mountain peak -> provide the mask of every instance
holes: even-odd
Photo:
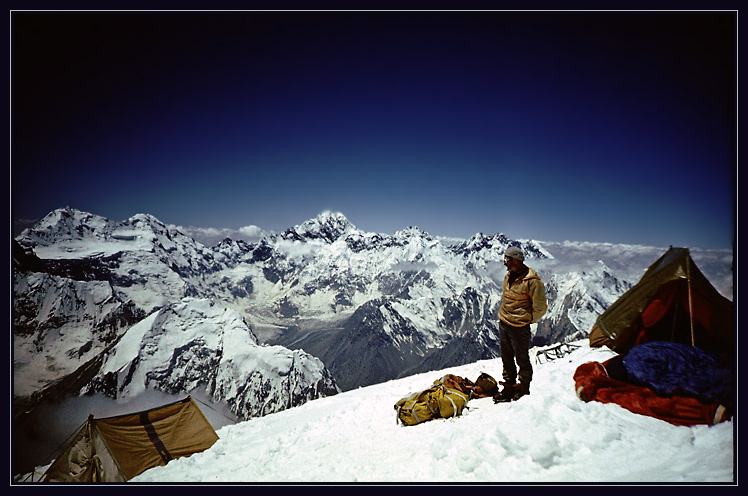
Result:
[[[324,210],[318,214],[314,219],[325,222],[327,221],[334,220],[346,222],[349,222],[345,215],[343,213],[329,210]]]
[[[281,234],[282,239],[297,240],[302,241],[314,239],[319,239],[327,242],[332,243],[344,235],[357,228],[341,213],[325,210],[312,219],[308,220],[301,224],[288,229]]]
[[[63,207],[52,211],[32,227],[25,230],[22,236],[27,244],[35,245],[39,244],[46,245],[65,240],[78,240],[86,238],[102,236],[102,232],[109,228],[112,223],[106,218],[70,207]]]
[[[410,226],[406,228],[398,231],[397,231],[394,236],[396,239],[407,240],[413,238],[421,238],[427,241],[432,241],[435,239],[428,232],[417,226]]]

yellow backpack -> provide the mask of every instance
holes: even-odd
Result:
[[[405,396],[395,403],[394,407],[397,412],[397,420],[404,425],[415,425],[436,418],[448,418],[461,415],[470,398],[470,394],[451,389],[445,386],[439,379],[428,389]]]

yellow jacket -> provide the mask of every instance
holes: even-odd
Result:
[[[498,316],[500,320],[509,325],[516,327],[521,327],[539,321],[547,311],[547,304],[544,286],[536,272],[532,269],[528,269],[528,273],[523,277],[518,278],[509,286],[509,273],[504,277],[502,303],[499,310]]]

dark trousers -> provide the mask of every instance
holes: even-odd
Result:
[[[499,326],[501,359],[503,364],[503,378],[505,383],[510,384],[515,384],[518,378],[521,383],[529,385],[532,379],[532,375],[533,371],[529,355],[530,335],[531,337],[530,325],[519,327],[514,327],[500,321]]]

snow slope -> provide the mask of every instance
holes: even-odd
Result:
[[[302,406],[218,429],[220,439],[210,450],[149,470],[130,481],[134,483],[365,483],[370,482],[399,483],[724,483],[734,482],[733,421],[711,426],[682,427],[632,413],[616,405],[579,401],[574,392],[573,372],[580,364],[590,361],[603,361],[615,354],[606,348],[593,350],[582,340],[580,348],[565,357],[550,362],[536,363],[532,394],[510,404],[496,404],[489,398],[471,400],[468,411],[459,418],[433,420],[410,428],[396,423],[394,402],[411,392],[423,389],[448,372],[475,380],[482,370],[500,379],[501,361],[495,359],[399,379],[308,402]]]
[[[248,418],[291,407],[323,395],[336,394],[340,391],[321,361],[301,350],[292,350],[279,346],[264,346],[259,344],[255,336],[240,314],[208,299],[185,298],[177,304],[167,306],[131,327],[119,342],[104,356],[101,368],[86,387],[89,392],[108,391],[108,396],[122,400],[130,400],[146,393],[148,388],[177,395],[185,391],[194,391],[207,384],[207,391],[215,401],[226,401],[233,413],[241,418]]]

